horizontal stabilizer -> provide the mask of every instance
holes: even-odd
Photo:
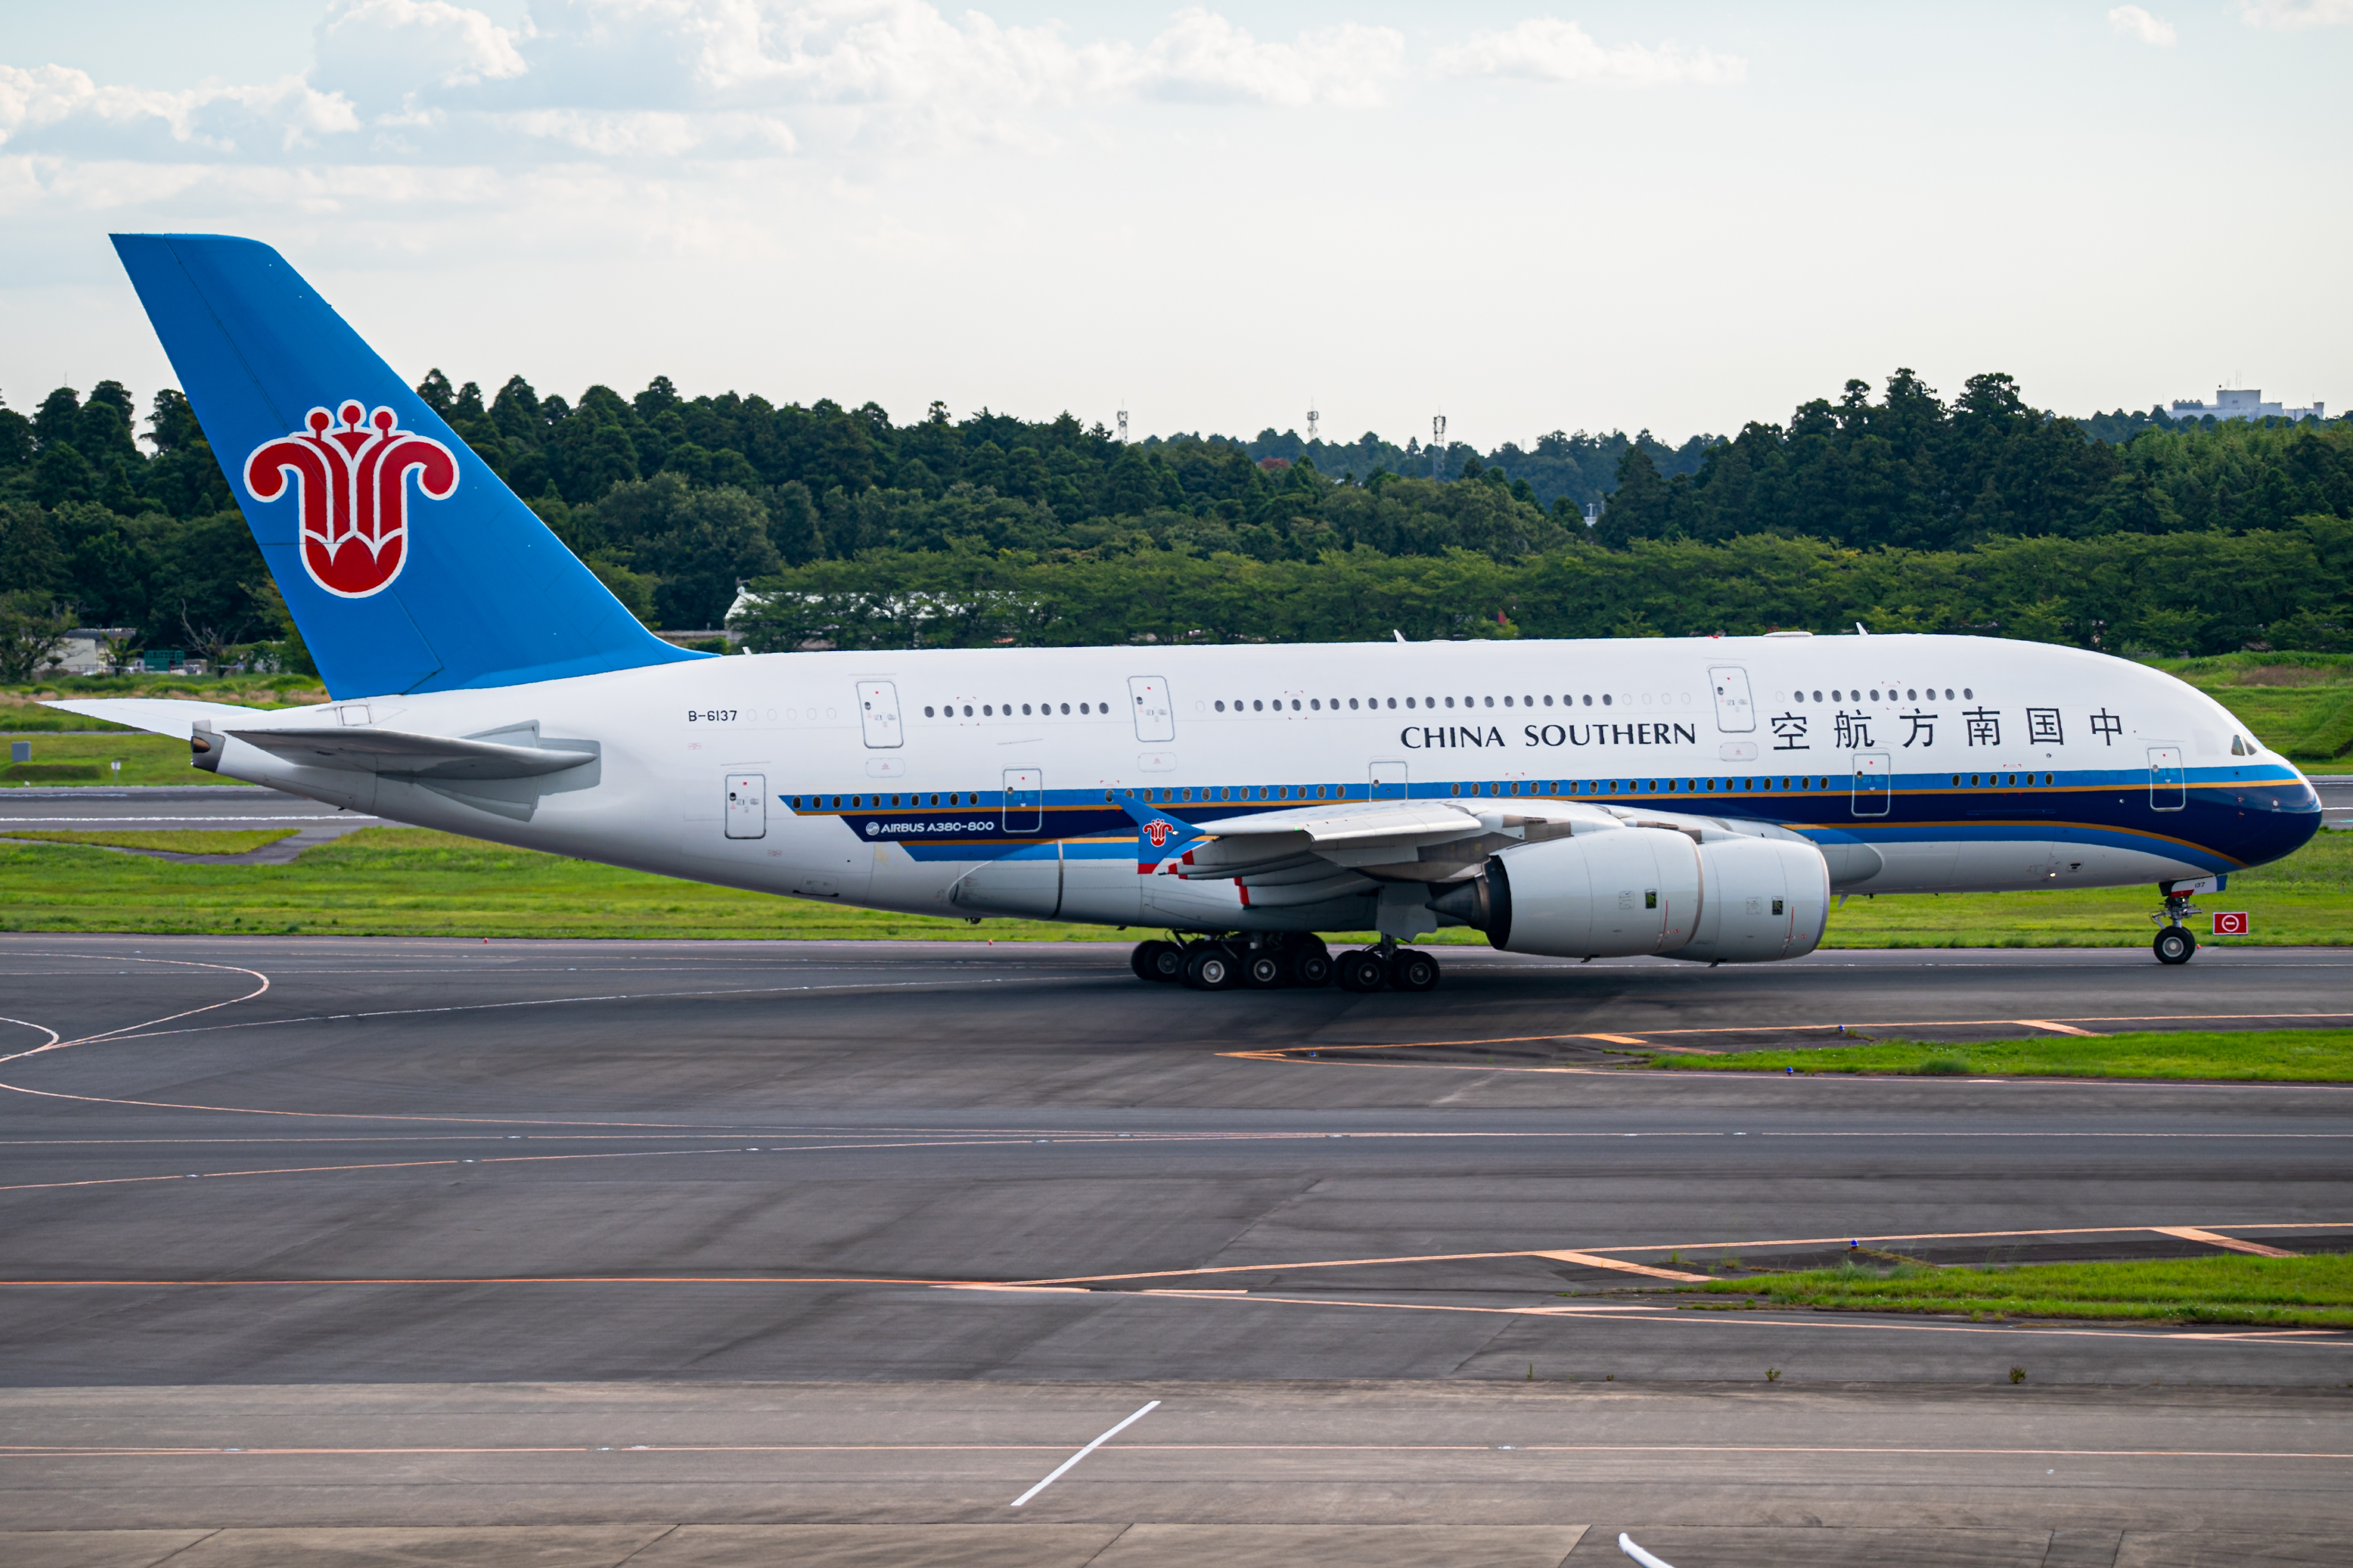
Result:
[[[301,726],[282,728],[228,727],[226,734],[295,764],[438,779],[518,779],[555,773],[596,760],[596,750],[553,749],[373,728]]]
[[[45,699],[42,705],[81,716],[107,721],[183,740],[189,740],[196,722],[205,721],[218,728],[268,715],[269,711],[233,705],[156,698]]]

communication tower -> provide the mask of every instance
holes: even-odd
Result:
[[[1318,439],[1318,427],[1320,419],[1320,412],[1312,405],[1306,415],[1309,444],[1314,444]]]
[[[1441,413],[1433,417],[1432,425],[1433,435],[1430,449],[1432,456],[1432,479],[1443,479],[1443,474],[1447,418]]]
[[[1116,411],[1117,440],[1123,444],[1126,444],[1129,438],[1129,412],[1124,408]]]

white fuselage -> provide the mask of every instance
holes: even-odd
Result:
[[[1135,832],[1114,797],[1133,791],[1194,820],[1332,799],[1493,797],[1539,814],[1546,802],[1587,801],[1780,824],[1820,845],[1840,888],[1892,893],[2124,885],[2205,876],[2288,853],[2312,831],[2278,807],[2310,787],[2209,697],[2158,671],[2091,652],[2017,641],[1937,636],[1774,638],[823,652],[721,658],[501,688],[376,697],[309,711],[309,719],[454,737],[535,728],[539,744],[594,743],[594,763],[540,779],[446,782],[297,764],[232,740],[218,770],[415,824],[701,881],[916,914],[1021,914],[1117,924],[1312,928],[1336,916],[1323,908],[1253,916],[1196,888],[1164,901],[1135,874]]]

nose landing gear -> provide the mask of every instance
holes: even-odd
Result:
[[[2149,917],[2161,927],[2152,942],[2152,950],[2159,962],[2168,966],[2188,963],[2199,947],[2193,933],[2185,927],[2184,920],[2199,914],[2189,893],[2175,891],[2172,885],[2159,883],[2159,888],[2163,900],[2163,911]]]

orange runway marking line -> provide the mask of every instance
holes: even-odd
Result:
[[[162,1287],[403,1287],[571,1285],[825,1285],[846,1284],[919,1287],[989,1285],[986,1282],[899,1277],[638,1276],[541,1277],[272,1277],[240,1279],[141,1279],[137,1278],[0,1279],[0,1288]]]
[[[1965,1233],[1934,1233],[1653,1245],[1613,1245],[1602,1249],[1530,1249],[1330,1260],[1284,1261],[1037,1279],[1021,1282],[1035,1285],[1068,1285],[1248,1273],[1278,1273],[1309,1269],[1527,1257],[1542,1257],[1583,1263],[1592,1266],[1654,1273],[1659,1277],[1698,1281],[1712,1277],[1657,1270],[1607,1255],[1612,1253],[1664,1253],[1677,1251],[1713,1251],[1784,1246],[1841,1245],[1850,1241],[1881,1242],[2150,1234],[2188,1234],[2201,1239],[2215,1235],[2211,1230],[2179,1230],[2153,1224]],[[2233,1230],[2332,1229],[2348,1222],[2313,1222],[2231,1225]],[[2215,1245],[2232,1245],[2228,1238],[2216,1238]]]
[[[2063,1035],[2094,1038],[2101,1037],[2094,1032],[2055,1022],[2027,1019],[2010,1021],[2016,1025],[2042,1030]]]
[[[1990,1325],[1844,1320],[1834,1315],[1784,1316],[1773,1309],[1691,1312],[1672,1308],[1630,1307],[1615,1310],[1590,1309],[1575,1314],[1581,1320],[1621,1320],[1684,1325],[1927,1333],[1990,1334],[2039,1337],[2087,1337],[2262,1342],[2290,1346],[2318,1345],[2336,1349],[2348,1341],[2348,1331],[2324,1329],[2182,1331],[2115,1327],[2063,1328],[2021,1323]],[[1567,1315],[1550,1307],[1493,1307],[1335,1298],[1295,1298],[1260,1294],[1156,1289],[1134,1293],[1142,1297],[1340,1308],[1552,1317]]]
[[[1642,1037],[1602,1033],[1558,1033],[1523,1036],[1402,1042],[1313,1044],[1220,1054],[1228,1056],[1290,1060],[1299,1052],[1332,1053],[1523,1044],[1567,1039],[1588,1039],[1617,1044],[1651,1044],[1650,1036],[1768,1033],[1816,1033],[1843,1029],[1882,1029],[2026,1026],[2089,1034],[2089,1030],[2069,1030],[2062,1026],[2073,1024],[2353,1018],[2353,1011],[2235,1014],[2123,1015],[2051,1020],[1989,1019],[1905,1021],[1850,1023],[1766,1023],[1693,1028],[1644,1029]]]
[[[344,1447],[117,1447],[0,1448],[0,1458],[79,1458],[459,1456],[579,1454],[796,1454],[941,1453],[1024,1454],[1063,1451],[1065,1445],[1030,1444],[649,1445],[607,1447],[592,1446]],[[1862,1457],[2116,1457],[2347,1461],[2353,1453],[2325,1451],[2021,1448],[1773,1445],[1538,1444],[1517,1445],[1513,1452],[1577,1454],[1813,1454]],[[1118,1454],[1357,1454],[1493,1453],[1491,1444],[1229,1444],[1136,1443],[1102,1451]]]
[[[1923,1233],[1863,1236],[1831,1236],[1680,1244],[1683,1251],[1779,1246],[1837,1245],[1851,1240],[1872,1242],[1997,1239],[2007,1237],[2022,1237],[2121,1234],[2146,1233],[2174,1234],[2166,1227],[2151,1225],[2128,1225],[1949,1233]],[[2229,1225],[2231,1230],[2332,1230],[2348,1225],[2343,1221],[2258,1223]],[[1629,1245],[1610,1246],[1612,1252],[1665,1252],[1672,1249],[1664,1245]]]
[[[1539,1252],[1531,1255],[1580,1265],[1683,1282],[1705,1282],[1713,1277],[1638,1264],[1586,1252],[1562,1250]]]
[[[2283,1258],[2295,1257],[2302,1255],[2289,1251],[2221,1234],[2205,1229],[2184,1227],[2152,1227],[2157,1233],[2256,1255]]]
[[[111,1178],[96,1178],[0,1186],[0,1192],[82,1188],[106,1185],[285,1175],[349,1173],[372,1171],[457,1167],[469,1164],[483,1167],[592,1160],[612,1160],[653,1158],[712,1158],[744,1152],[787,1154],[870,1151],[876,1150],[976,1148],[1026,1146],[1036,1140],[1026,1135],[988,1139],[923,1139],[871,1143],[828,1143],[743,1150],[740,1147],[714,1149],[669,1149],[538,1155],[487,1155],[471,1159],[451,1158],[287,1168],[268,1168],[192,1173],[184,1172]],[[1070,1139],[1062,1141],[1109,1141],[1091,1139]],[[1148,1138],[1140,1141],[1168,1141]]]

